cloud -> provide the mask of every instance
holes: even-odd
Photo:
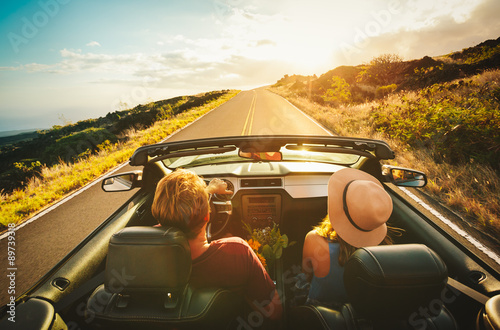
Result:
[[[258,59],[242,54],[237,54],[231,49],[226,50],[224,46],[229,40],[220,40],[211,43],[208,39],[193,40],[185,39],[189,44],[195,44],[196,48],[185,48],[153,53],[110,54],[94,52],[86,52],[79,49],[64,49],[60,51],[61,60],[54,64],[31,63],[14,67],[2,67],[0,70],[14,70],[32,73],[45,73],[71,75],[98,73],[99,79],[87,81],[96,84],[103,84],[119,86],[134,86],[143,85],[143,81],[148,81],[147,85],[151,87],[171,89],[191,89],[204,90],[228,88],[248,88],[274,82],[287,72],[288,64],[282,60],[274,59]],[[258,45],[269,47],[275,44],[269,40],[256,40],[251,47]]]
[[[257,40],[256,45],[257,47],[264,46],[275,46],[278,44],[275,41],[267,39]]]
[[[95,41],[92,41],[88,43],[87,42],[86,46],[93,47],[99,47],[101,46],[99,42]]]
[[[379,34],[371,36],[359,43],[359,35],[366,32],[363,25],[358,28],[358,41],[353,34],[350,39],[345,39],[340,50],[334,57],[335,63],[354,65],[364,63],[381,54],[388,53],[396,53],[408,60],[429,56],[443,55],[476,45],[488,39],[495,39],[499,37],[500,25],[497,15],[500,10],[500,2],[496,0],[484,0],[480,2],[476,1],[444,6],[442,1],[432,2],[422,2],[414,3],[415,7],[410,3],[403,7],[399,16],[394,16],[390,25],[384,27]],[[402,19],[406,20],[405,25],[400,24]],[[450,0],[450,3],[455,3],[455,0]],[[373,20],[370,24],[377,22]]]
[[[44,71],[49,71],[54,66],[36,63],[28,63],[30,64],[25,64],[17,66],[5,67],[0,67],[0,71],[24,71],[30,73]]]
[[[234,56],[226,61],[218,63],[213,63],[202,70],[187,70],[156,72],[158,71],[145,71],[137,72],[138,78],[142,77],[142,79],[149,78],[153,82],[149,85],[157,88],[176,89],[192,89],[205,90],[214,89],[237,88],[244,89],[257,87],[274,82],[280,78],[287,72],[288,66],[281,61],[271,60],[261,60],[251,59],[240,56]]]
[[[18,71],[23,69],[23,66],[19,66],[15,67],[11,66],[12,67],[0,67],[0,71]]]

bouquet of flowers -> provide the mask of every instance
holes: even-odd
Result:
[[[249,234],[250,238],[247,242],[257,255],[265,268],[269,271],[269,267],[274,265],[275,260],[281,258],[283,249],[296,243],[294,242],[289,242],[287,235],[281,235],[279,227],[274,221],[272,228],[270,227],[252,229],[250,225],[242,223]]]

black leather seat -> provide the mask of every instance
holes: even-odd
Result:
[[[108,329],[132,328],[137,329],[160,328],[164,329],[175,328],[189,329],[210,328],[223,329],[228,327],[230,322],[235,319],[242,307],[242,299],[236,294],[226,289],[212,288],[194,289],[189,284],[191,269],[191,258],[189,245],[183,233],[175,228],[129,227],[114,234],[110,240],[105,275],[105,282],[94,291],[87,303],[85,315],[88,323]]]
[[[291,314],[291,326],[297,329],[396,329],[458,329],[457,325],[453,317],[443,305],[441,295],[447,284],[447,270],[445,264],[436,253],[424,245],[416,244],[396,245],[368,247],[359,249],[351,256],[345,266],[344,277],[344,283],[350,302],[335,308],[308,305],[295,308]]]

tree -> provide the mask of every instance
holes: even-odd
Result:
[[[403,67],[403,58],[396,54],[384,54],[372,59],[368,65],[366,65],[364,70],[359,73],[358,77],[358,81],[378,86],[384,86],[399,82],[401,78],[401,74]]]
[[[351,99],[350,86],[343,78],[334,75],[331,79],[331,88],[327,89],[325,93],[324,93],[322,97],[325,102],[329,102],[334,104],[338,104],[347,102]]]

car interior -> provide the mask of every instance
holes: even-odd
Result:
[[[500,274],[427,218],[425,214],[401,196],[394,184],[384,184],[392,198],[394,208],[388,225],[403,229],[403,235],[394,238],[394,245],[358,249],[345,266],[345,283],[351,302],[334,307],[304,305],[305,297],[296,290],[297,277],[301,272],[302,248],[305,235],[327,215],[326,188],[330,175],[343,166],[309,164],[307,169],[298,169],[296,164],[285,166],[269,162],[249,162],[239,166],[237,171],[228,166],[215,169],[209,165],[192,169],[205,180],[222,178],[234,194],[212,197],[217,216],[211,220],[210,239],[217,239],[228,234],[248,238],[243,222],[254,228],[264,228],[276,223],[294,244],[286,248],[270,272],[282,300],[284,311],[281,322],[275,323],[257,315],[240,296],[224,288],[193,289],[189,283],[191,261],[187,241],[183,233],[174,228],[154,228],[157,223],[150,212],[157,182],[171,171],[160,161],[146,162],[142,171],[127,173],[128,188],[143,187],[128,202],[126,207],[118,210],[48,274],[38,282],[18,307],[19,312],[38,316],[40,329],[56,329],[62,324],[74,329],[117,329],[130,328],[195,329],[202,328],[227,329],[500,329]],[[367,159],[357,167],[383,181],[382,168],[378,161]],[[485,304],[450,286],[449,278],[455,280],[488,299]]]

